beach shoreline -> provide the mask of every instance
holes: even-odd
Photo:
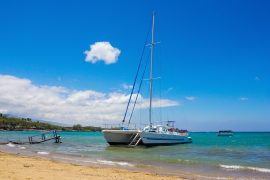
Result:
[[[88,133],[82,132],[78,133],[68,132],[64,132],[60,134],[63,139],[63,143],[59,144],[51,142],[33,145],[29,144],[25,144],[21,145],[8,142],[8,140],[14,140],[23,141],[36,132],[0,132],[0,143],[7,141],[5,144],[0,145],[0,152],[6,155],[12,155],[12,161],[5,160],[6,163],[0,164],[0,168],[3,168],[5,164],[9,165],[23,157],[27,163],[29,159],[45,160],[83,167],[90,167],[90,170],[84,170],[87,172],[92,172],[97,173],[93,169],[109,169],[114,171],[105,171],[96,176],[102,176],[103,173],[113,176],[116,170],[124,170],[124,172],[115,176],[122,178],[122,174],[131,174],[135,173],[139,175],[130,179],[144,179],[144,177],[137,177],[141,174],[150,174],[159,177],[174,178],[207,180],[210,179],[269,179],[268,177],[270,172],[268,154],[267,148],[269,143],[265,142],[259,147],[254,145],[261,143],[262,137],[269,137],[269,133],[253,133],[249,134],[243,133],[235,133],[235,137],[225,138],[218,138],[215,133],[192,133],[195,140],[195,144],[170,146],[161,146],[148,148],[144,147],[130,148],[123,146],[110,146],[105,142],[101,133]],[[37,167],[51,166],[50,163],[41,163],[38,161],[34,168],[27,168],[33,170],[28,173],[43,171],[48,171]],[[20,173],[20,169],[24,169],[24,163],[20,165],[4,171],[10,172]],[[242,148],[245,143],[247,138],[251,139],[250,144],[246,145],[244,149]],[[61,167],[56,169],[69,173],[69,171]],[[12,176],[6,179],[22,179],[17,177]],[[82,179],[97,179],[92,177],[82,177]],[[51,171],[47,173],[60,173]],[[78,172],[71,172],[74,174],[79,173],[79,169]],[[228,159],[233,156],[235,159]],[[129,178],[123,175],[124,179]],[[0,180],[2,177],[0,171]],[[81,175],[77,174],[78,178]],[[262,159],[261,155],[264,155]]]
[[[104,180],[102,179],[118,180],[122,179],[129,180],[135,179],[164,180],[182,180],[188,178],[178,176],[160,175],[155,173],[149,172],[145,172],[133,170],[129,170],[124,168],[92,166],[86,165],[80,165],[76,164],[52,160],[46,158],[36,157],[31,157],[19,154],[14,154],[0,151],[0,179],[58,179],[56,178],[65,179],[87,179]]]

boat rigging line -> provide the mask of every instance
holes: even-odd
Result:
[[[146,62],[143,73],[141,79],[139,87],[137,93],[134,104],[133,105],[133,106],[129,120],[128,125],[129,127],[131,119],[135,108],[138,97],[139,94],[141,89],[142,83],[143,82],[145,73],[148,65],[148,61],[146,61]]]
[[[147,45],[148,38],[150,33],[151,27],[150,25],[148,29],[148,30],[144,44],[140,58],[140,59],[137,70],[134,80],[133,85],[129,98],[125,112],[122,122],[122,126],[123,125],[126,119],[127,114],[129,107],[129,105],[131,101],[132,96],[134,91],[138,76],[140,70],[144,55],[145,49],[145,48]]]

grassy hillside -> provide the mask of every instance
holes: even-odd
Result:
[[[55,125],[48,123],[36,121],[33,121],[29,118],[23,118],[9,117],[0,113],[0,130],[44,130],[52,130],[71,131],[99,131],[103,130],[99,127],[95,127],[89,126],[84,127],[79,124],[75,125],[71,127],[64,127],[57,125]]]

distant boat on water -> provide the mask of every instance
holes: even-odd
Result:
[[[155,13],[153,13],[152,26],[152,39],[150,44],[143,46],[151,46],[150,70],[150,79],[149,77],[150,85],[150,90],[149,113],[149,125],[143,128],[142,130],[138,129],[128,129],[132,115],[141,86],[146,68],[148,63],[146,63],[137,95],[134,105],[132,109],[131,116],[128,123],[128,127],[122,127],[118,130],[104,130],[102,131],[107,142],[111,145],[123,144],[131,146],[136,146],[142,144],[147,146],[162,145],[167,145],[188,143],[192,143],[192,138],[188,136],[188,130],[179,130],[174,127],[174,121],[166,121],[166,125],[160,124],[156,124],[156,125],[152,123],[152,107],[153,77],[152,66],[153,68],[153,56],[154,46],[157,42],[154,42],[154,33]],[[141,61],[140,61],[133,87],[130,96],[127,106],[124,118],[123,117],[122,125],[124,125],[125,120],[128,109],[135,85],[136,85],[137,76],[140,69]]]
[[[231,130],[220,130],[217,135],[220,136],[233,136],[233,131]]]

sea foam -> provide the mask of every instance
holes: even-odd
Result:
[[[11,143],[7,143],[9,144],[5,144],[10,147],[13,147],[17,146]]]
[[[37,152],[37,154],[44,155],[48,155],[50,153],[41,151],[39,152]]]
[[[270,173],[270,169],[265,168],[253,167],[247,166],[231,165],[221,165],[223,164],[219,165],[221,167],[226,169],[239,170],[251,170],[260,172],[269,173]]]
[[[134,165],[130,163],[126,162],[111,161],[103,160],[98,160],[96,161],[102,164],[111,165],[115,165],[126,166],[133,167]]]

